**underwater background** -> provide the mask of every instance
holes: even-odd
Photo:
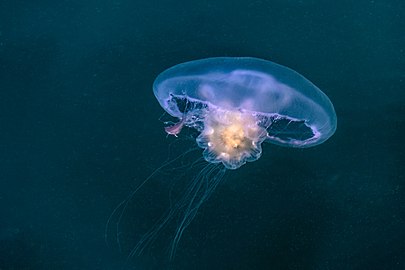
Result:
[[[405,2],[383,0],[334,1],[306,0],[237,1],[77,0],[2,0],[0,7],[0,269],[321,269],[405,269],[405,151],[404,142],[405,120]],[[262,158],[235,171],[230,171],[184,233],[173,261],[168,263],[163,243],[173,235],[161,233],[155,247],[139,257],[128,257],[131,247],[136,244],[136,230],[149,227],[167,204],[162,195],[182,176],[181,166],[154,179],[131,203],[148,202],[151,206],[140,211],[129,207],[118,233],[123,236],[118,244],[115,232],[105,227],[115,207],[170,156],[170,151],[181,153],[195,146],[192,131],[187,130],[178,138],[166,136],[162,119],[163,110],[153,95],[152,84],[158,74],[169,67],[182,62],[214,56],[249,56],[263,58],[292,68],[310,80],[329,96],[337,112],[338,124],[336,134],[323,144],[310,149],[292,149],[264,143]],[[190,158],[191,162],[202,155],[198,149]]]

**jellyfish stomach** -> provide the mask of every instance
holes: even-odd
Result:
[[[229,169],[236,169],[248,162],[257,160],[261,154],[261,144],[267,135],[267,131],[258,125],[258,121],[253,113],[236,110],[228,110],[216,109],[207,111],[204,121],[204,128],[197,139],[198,146],[205,149],[203,154],[205,159],[209,162],[214,163],[218,163],[222,162],[225,167]]]

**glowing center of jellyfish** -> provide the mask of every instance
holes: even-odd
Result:
[[[209,162],[214,163],[218,163],[222,162],[227,169],[237,169],[248,161],[253,161],[258,159],[261,154],[261,144],[267,135],[266,130],[258,125],[258,121],[252,113],[239,111],[230,111],[217,109],[208,111],[205,116],[204,123],[204,129],[197,139],[198,145],[204,149],[204,158]]]
[[[240,124],[239,123],[237,124],[233,124],[228,127],[225,127],[223,131],[220,134],[220,138],[224,144],[224,146],[226,150],[226,152],[231,151],[236,148],[245,146],[246,141],[244,136],[244,132]],[[215,139],[217,138],[213,138],[211,139]]]

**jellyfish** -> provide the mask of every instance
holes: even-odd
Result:
[[[282,146],[303,148],[318,145],[332,136],[336,129],[337,120],[334,108],[328,97],[318,88],[300,74],[287,67],[262,59],[246,57],[216,57],[182,63],[168,69],[159,74],[153,84],[153,91],[159,103],[166,113],[179,120],[166,126],[165,130],[168,135],[179,136],[184,128],[196,130],[195,141],[202,153],[206,165],[190,180],[185,192],[177,202],[172,204],[166,213],[149,231],[144,234],[132,251],[132,255],[141,253],[147,245],[151,244],[164,227],[173,219],[176,223],[174,235],[169,249],[171,260],[174,256],[180,239],[195,216],[201,205],[207,200],[223,178],[227,170],[236,170],[248,162],[252,162],[260,158],[262,151],[261,143],[268,142]]]
[[[219,57],[188,62],[174,66],[161,73],[156,79],[153,85],[154,94],[162,107],[168,114],[179,119],[178,123],[164,128],[168,134],[177,136],[184,126],[196,129],[200,134],[196,139],[197,145],[203,149],[203,155],[206,161],[213,164],[220,163],[226,168],[234,170],[246,163],[257,160],[261,156],[262,150],[261,145],[264,141],[288,147],[309,147],[317,145],[325,141],[335,132],[337,119],[332,103],[323,92],[303,76],[288,68],[269,61],[256,58],[244,57],[239,58]]]

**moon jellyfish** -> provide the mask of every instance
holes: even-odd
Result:
[[[161,107],[171,116],[177,118],[177,122],[165,127],[166,134],[178,136],[184,127],[195,130],[198,134],[195,139],[196,143],[203,151],[203,156],[206,162],[202,170],[189,180],[188,187],[177,203],[172,203],[168,211],[141,239],[133,250],[133,254],[139,253],[156,238],[157,234],[173,219],[176,224],[170,250],[170,258],[174,256],[177,245],[184,231],[195,216],[202,203],[207,200],[223,177],[226,170],[236,170],[248,162],[252,162],[260,158],[262,151],[261,143],[268,142],[283,146],[303,148],[318,145],[332,136],[336,129],[337,119],[332,103],[323,92],[303,76],[289,68],[266,60],[246,57],[238,58],[219,57],[193,61],[180,64],[163,71],[156,79],[153,85],[153,91]]]

